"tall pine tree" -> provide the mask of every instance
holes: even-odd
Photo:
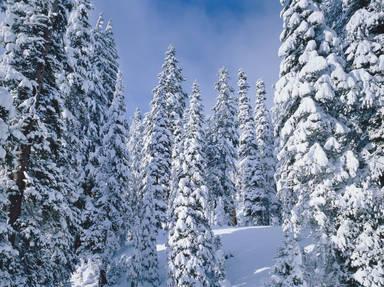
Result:
[[[2,64],[7,66],[8,75],[1,79],[1,86],[6,87],[12,96],[15,108],[15,114],[10,124],[15,130],[16,139],[8,143],[7,151],[18,156],[9,163],[7,176],[16,183],[8,187],[4,195],[8,198],[8,222],[13,230],[10,241],[14,249],[18,250],[17,270],[10,286],[57,286],[67,281],[74,266],[75,260],[73,246],[74,239],[71,230],[75,220],[70,200],[71,188],[63,177],[64,171],[68,166],[67,154],[64,148],[66,146],[64,137],[65,125],[62,117],[64,97],[60,90],[58,78],[62,73],[66,59],[63,41],[70,1],[60,0],[41,1],[37,0],[27,2],[14,0],[9,0],[2,28],[4,34],[5,52],[2,58]]]
[[[339,269],[331,242],[332,232],[335,226],[337,192],[341,191],[344,185],[356,175],[354,163],[357,158],[346,142],[349,130],[341,114],[343,107],[340,100],[347,91],[347,76],[343,69],[342,62],[339,58],[340,44],[335,34],[325,23],[324,15],[315,1],[294,1],[285,1],[282,14],[284,21],[284,30],[282,34],[282,43],[279,54],[282,59],[279,81],[276,86],[275,107],[275,132],[278,139],[278,165],[276,174],[278,194],[283,205],[283,224],[287,240],[294,248],[288,249],[282,260],[287,264],[291,262],[302,262],[289,267],[289,273],[283,275],[288,277],[294,274],[299,274],[295,286],[309,286],[321,283],[321,286],[336,286],[341,285]],[[311,248],[303,248],[304,238],[311,243]]]
[[[181,155],[181,165],[182,169],[180,178],[178,183],[174,205],[173,217],[174,223],[171,227],[168,240],[170,250],[168,255],[169,275],[168,286],[219,286],[214,273],[215,268],[214,237],[209,225],[205,212],[208,201],[208,190],[206,185],[204,172],[206,165],[203,148],[204,144],[203,123],[203,113],[198,84],[194,83],[188,112],[186,122],[187,120],[185,135],[183,139],[183,155]]]
[[[257,146],[255,132],[255,122],[252,115],[252,111],[248,94],[249,87],[246,74],[241,70],[238,75],[239,97],[239,115],[240,135],[238,153],[238,190],[240,202],[240,213],[238,217],[241,224],[250,225],[267,225],[269,222],[269,204],[268,195],[265,191],[264,186],[265,182],[262,171],[262,165],[260,161],[260,155]]]
[[[260,80],[256,82],[256,88],[255,111],[254,115],[256,130],[256,141],[262,168],[264,193],[265,191],[268,202],[268,223],[273,224],[279,224],[280,220],[280,204],[277,199],[276,194],[276,188],[274,176],[276,161],[274,155],[274,143],[273,132],[270,114],[266,107],[266,91],[264,82]]]
[[[208,184],[210,192],[210,200],[212,200],[216,215],[222,212],[223,218],[215,217],[215,224],[236,225],[236,214],[234,201],[236,194],[235,181],[237,153],[236,149],[238,144],[237,118],[236,114],[237,112],[235,100],[232,88],[228,85],[229,78],[227,70],[224,68],[219,71],[219,79],[216,85],[216,89],[218,93],[217,102],[213,110],[214,114],[211,118],[209,123],[207,151],[209,171],[209,180]],[[221,200],[223,204],[223,211],[217,209]]]
[[[353,85],[354,89],[343,98],[346,108],[344,114],[353,125],[353,132],[350,138],[358,158],[355,163],[357,176],[344,190],[338,202],[340,211],[337,218],[338,222],[337,229],[334,239],[337,250],[343,262],[344,284],[351,286],[382,286],[384,282],[383,264],[381,259],[384,255],[384,225],[383,216],[384,204],[383,197],[384,175],[384,145],[383,122],[384,74],[382,69],[384,46],[383,30],[384,31],[383,13],[384,3],[372,0],[363,4],[356,1],[346,1],[345,6],[350,15],[346,28],[346,48],[345,52],[348,69],[355,80]]]

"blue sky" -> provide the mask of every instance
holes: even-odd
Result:
[[[120,57],[120,63],[125,79],[125,88],[128,105],[128,111],[130,115],[136,107],[148,112],[153,87],[157,84],[157,76],[161,69],[165,51],[170,43],[176,47],[178,58],[183,70],[186,81],[184,85],[186,92],[190,91],[192,82],[196,80],[200,83],[202,90],[202,95],[207,112],[213,107],[216,96],[214,85],[217,78],[217,72],[220,67],[226,66],[231,74],[233,87],[235,86],[237,70],[241,68],[247,72],[251,86],[251,97],[254,98],[254,84],[257,79],[261,78],[265,80],[268,88],[268,104],[272,103],[272,86],[278,78],[279,62],[277,55],[279,44],[279,36],[282,25],[279,15],[280,9],[279,1],[273,0],[94,0],[94,14],[95,18],[102,11],[105,18],[112,20]]]

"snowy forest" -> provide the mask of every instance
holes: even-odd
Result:
[[[279,79],[274,86],[274,95],[269,95],[263,80],[250,80],[242,68],[233,76],[225,66],[218,71],[215,86],[216,104],[207,114],[203,107],[203,94],[197,81],[185,88],[185,76],[174,46],[168,46],[147,113],[127,114],[126,95],[112,23],[100,16],[96,23],[92,20],[93,3],[89,0],[1,0],[0,42],[0,287],[218,287],[241,286],[266,287],[384,287],[384,0],[281,0],[282,27],[278,55],[281,61]],[[267,97],[273,98],[273,108],[268,107]],[[270,257],[271,263],[264,263],[267,252]],[[250,87],[254,87],[256,94],[250,94]]]

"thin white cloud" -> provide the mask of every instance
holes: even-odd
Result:
[[[242,67],[248,74],[251,85],[259,78],[264,78],[269,89],[269,102],[272,103],[272,87],[278,76],[278,69],[279,61],[276,54],[279,43],[278,39],[281,28],[279,17],[278,5],[269,0],[259,0],[261,11],[257,11],[256,6],[247,0],[242,0],[249,9],[238,13],[233,13],[227,9],[222,11],[208,11],[201,1],[193,2],[199,4],[192,4],[184,5],[182,0],[178,1],[173,0],[175,5],[160,5],[154,0],[95,0],[96,14],[103,11],[106,18],[112,18],[121,59],[120,61],[125,78],[129,111],[132,112],[137,105],[143,110],[147,110],[152,95],[151,91],[157,82],[157,75],[160,70],[165,50],[171,42],[176,48],[179,60],[184,70],[184,74],[187,79],[185,86],[187,93],[194,79],[200,82],[207,110],[211,108],[215,101],[214,83],[216,79],[217,70],[224,65],[230,69],[233,83],[235,86],[237,69]]]

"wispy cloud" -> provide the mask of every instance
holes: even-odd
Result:
[[[121,59],[120,63],[125,76],[128,105],[130,113],[138,106],[146,112],[152,95],[152,88],[157,84],[157,75],[160,70],[166,48],[171,43],[176,47],[179,60],[184,70],[184,74],[187,79],[185,85],[186,91],[190,91],[191,82],[196,79],[200,82],[207,110],[213,106],[216,95],[213,87],[216,80],[217,71],[223,64],[231,70],[233,86],[236,82],[236,75],[238,68],[243,68],[248,74],[251,85],[259,78],[263,78],[269,88],[269,103],[272,102],[272,86],[278,77],[278,69],[279,61],[277,55],[281,26],[278,1],[264,0],[193,0],[169,0],[165,1],[155,0],[95,0],[95,15],[102,11],[106,18],[112,19]]]

